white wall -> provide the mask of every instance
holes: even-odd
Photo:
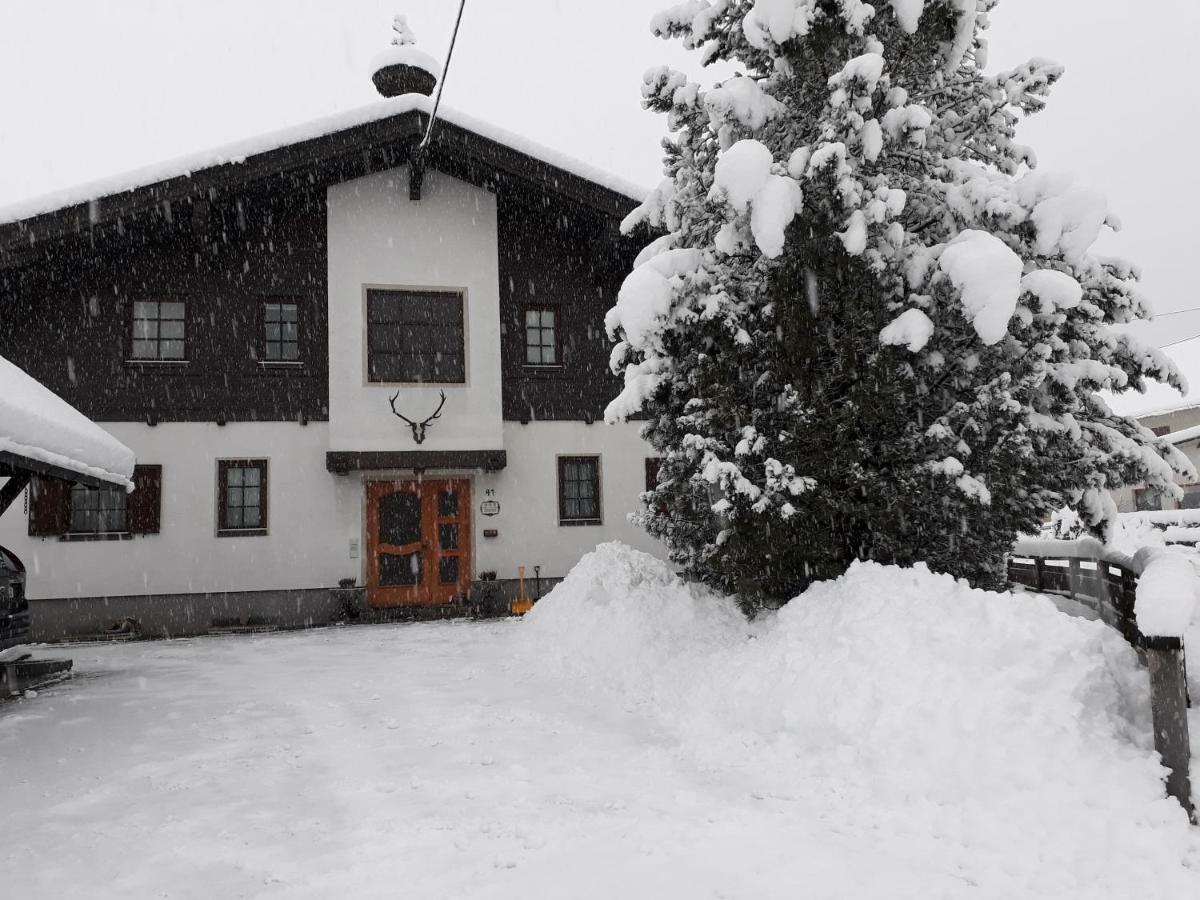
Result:
[[[504,445],[507,452],[507,467],[501,472],[481,475],[474,481],[474,527],[477,537],[476,571],[496,570],[499,578],[517,577],[516,566],[524,564],[530,577],[533,565],[540,565],[543,576],[563,576],[582,555],[604,541],[618,540],[665,558],[665,548],[627,520],[628,514],[639,509],[638,494],[645,489],[645,458],[656,454],[638,435],[638,423],[587,425],[581,422],[533,422],[527,425],[504,422]],[[558,516],[557,457],[561,455],[600,455],[602,525],[560,526]],[[489,518],[478,514],[481,501],[495,499],[502,505],[500,514]],[[487,527],[499,530],[498,538],[481,537]]]
[[[326,423],[232,423],[222,427],[209,423],[164,423],[153,428],[137,423],[105,423],[104,428],[135,451],[140,464],[162,464],[161,533],[122,540],[63,541],[57,538],[28,538],[24,504],[18,499],[0,519],[0,543],[17,553],[29,570],[28,589],[31,598],[218,591],[244,591],[331,586],[357,572],[357,562],[349,560],[348,538],[359,533],[360,499],[351,482],[333,477],[324,467],[329,432]],[[251,537],[216,537],[218,458],[268,458],[269,534]]]
[[[328,278],[329,302],[330,437],[332,450],[416,450],[409,427],[392,415],[388,398],[399,389],[398,407],[411,419],[422,420],[437,408],[440,390],[445,390],[448,400],[437,425],[431,428],[421,450],[498,449],[501,445],[501,380],[496,196],[434,170],[426,174],[421,202],[410,202],[406,166],[336,185],[328,190]],[[430,387],[366,383],[364,287],[462,288],[466,295],[467,384]]]

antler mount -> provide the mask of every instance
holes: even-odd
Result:
[[[419,445],[425,440],[427,427],[435,420],[439,418],[446,401],[445,391],[440,391],[440,403],[432,415],[419,422],[410,419],[397,410],[395,404],[401,392],[397,391],[390,399],[390,403],[393,414],[410,426],[415,443]]]

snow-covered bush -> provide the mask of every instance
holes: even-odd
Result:
[[[687,0],[655,16],[653,30],[698,51],[705,61],[737,62],[745,72],[707,90],[667,67],[645,73],[644,105],[669,117],[664,181],[624,225],[663,233],[643,252],[607,318],[625,388],[607,410],[610,420],[646,413],[646,435],[663,456],[658,487],[647,499],[644,526],[668,543],[677,562],[712,585],[787,598],[811,578],[839,575],[853,558],[929,565],[985,585],[1003,581],[1003,555],[1017,534],[1035,532],[1050,512],[1067,504],[1093,534],[1107,531],[1116,514],[1109,490],[1141,481],[1174,493],[1173,473],[1192,469],[1183,455],[1132,420],[1113,414],[1094,392],[1143,386],[1148,379],[1180,383],[1167,357],[1110,327],[1147,315],[1132,265],[1089,253],[1102,227],[1118,225],[1100,197],[1065,178],[1034,171],[1034,153],[1014,140],[1019,118],[1041,110],[1062,69],[1045,59],[986,75],[984,30],[995,0],[905,0],[871,5],[855,0]]]

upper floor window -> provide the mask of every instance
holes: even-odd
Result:
[[[601,525],[599,457],[593,456],[559,457],[559,525]]]
[[[264,304],[263,320],[264,334],[263,359],[268,362],[295,362],[299,360],[299,312],[297,303],[270,301]]]
[[[220,460],[218,466],[218,536],[228,536],[267,533],[267,459],[252,460]]]
[[[527,307],[525,311],[525,329],[526,365],[557,365],[561,363],[558,345],[558,331],[557,312],[554,308],[534,307]]]
[[[465,383],[465,363],[464,294],[456,291],[420,291],[397,289],[368,289],[366,298],[367,328],[367,377],[370,382],[401,383]]]
[[[186,325],[185,316],[185,303],[178,301],[134,301],[133,314],[131,355],[134,360],[185,360]]]

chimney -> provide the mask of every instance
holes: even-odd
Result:
[[[391,45],[373,58],[371,62],[372,81],[381,95],[388,98],[408,94],[431,96],[441,73],[441,68],[435,59],[417,48],[415,36],[408,24],[404,15],[395,15],[393,22],[393,36]]]

